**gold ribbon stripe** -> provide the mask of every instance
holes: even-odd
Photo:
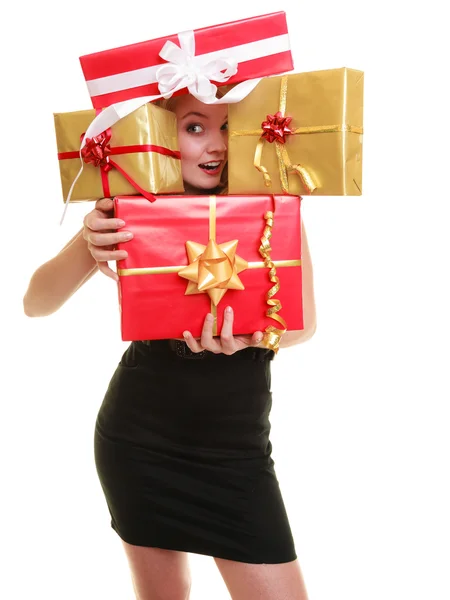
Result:
[[[216,240],[216,198],[215,194],[210,196],[209,211],[209,239]],[[210,304],[210,311],[212,314],[214,319],[213,324],[213,335],[217,335],[217,307],[211,299]]]
[[[363,134],[363,128],[350,125],[329,125],[325,126],[304,126],[292,130],[292,134],[305,134],[328,133],[342,132]],[[252,130],[241,130],[231,131],[229,135],[236,136],[261,136],[263,132],[262,128]]]
[[[158,274],[177,273],[187,265],[183,265],[181,266],[153,267],[139,268],[118,269],[118,275],[122,276],[150,274]],[[301,259],[292,259],[290,260],[271,261],[275,267],[292,267],[301,266],[302,262]],[[248,262],[248,269],[267,268],[264,262]]]
[[[216,196],[211,194],[210,198],[209,211],[209,239],[216,241]]]

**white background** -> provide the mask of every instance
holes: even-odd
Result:
[[[22,298],[34,269],[54,255],[79,228],[91,205],[71,205],[63,227],[59,227],[62,204],[52,113],[90,108],[89,98],[78,61],[80,55],[188,29],[280,10],[287,11],[296,72],[345,66],[365,71],[364,170],[363,197],[305,199],[302,206],[315,272],[318,330],[311,342],[281,351],[273,365],[274,402],[271,419],[275,462],[310,600],[449,600],[450,522],[448,406],[450,399],[449,339],[450,335],[449,256],[449,97],[443,91],[448,72],[447,33],[439,3],[340,0],[257,2],[91,2],[55,3],[46,1],[9,4],[1,20],[2,140],[1,149],[2,217],[1,340],[1,519],[2,553],[0,596],[6,600],[31,598],[132,600],[133,596],[125,555],[113,529],[93,464],[93,427],[109,379],[126,345],[120,338],[115,282],[98,274],[56,314],[39,320],[23,316]],[[190,555],[194,582],[191,600],[223,600],[229,596],[211,557]]]

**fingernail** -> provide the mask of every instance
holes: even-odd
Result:
[[[231,314],[232,312],[232,308],[231,306],[227,306],[225,310],[225,311],[227,314]]]
[[[131,232],[124,232],[122,235],[121,233],[122,239],[127,240],[131,239],[133,237],[133,233]]]
[[[184,333],[183,331],[183,336],[185,339],[189,339],[189,334],[186,330]]]
[[[125,225],[125,221],[121,220],[118,220],[117,223],[117,227],[123,227]]]
[[[256,338],[256,342],[259,343],[262,341],[263,337],[264,336],[259,336]]]
[[[208,321],[212,321],[214,318],[214,316],[210,313],[208,313],[206,317],[206,318]]]

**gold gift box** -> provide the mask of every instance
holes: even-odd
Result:
[[[250,94],[239,103],[229,105],[228,123],[229,127],[229,194],[288,193],[298,195],[308,194],[324,196],[361,195],[362,189],[363,71],[341,68],[264,78]],[[284,117],[292,117],[289,126],[293,133],[286,135],[284,143],[261,141],[262,123],[267,121],[267,115],[274,115],[281,110]],[[261,173],[255,165],[262,166]],[[262,175],[265,169],[268,176]]]
[[[109,195],[143,195],[126,179],[128,177],[146,192],[158,194],[180,193],[184,191],[181,169],[181,160],[169,154],[174,152],[179,155],[176,118],[174,113],[151,104],[146,104],[112,126],[110,146],[114,153],[110,158],[127,174],[126,178],[120,171],[113,167],[106,174],[109,185]],[[80,169],[81,165],[79,154],[82,136],[96,115],[95,109],[81,111],[54,114],[54,119],[63,196],[65,202],[70,188]],[[70,202],[96,200],[105,196],[100,167],[95,166],[91,163],[84,163],[83,170],[74,187]],[[152,151],[138,147],[150,145],[157,147]],[[167,149],[169,155],[162,153],[161,149]],[[120,153],[120,148],[124,148],[124,154]]]

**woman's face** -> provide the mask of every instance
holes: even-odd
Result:
[[[228,143],[227,105],[210,105],[204,104],[188,93],[178,98],[174,111],[177,117],[179,146],[181,155],[182,174],[184,182],[197,189],[213,189],[219,185],[222,172],[226,164]]]

